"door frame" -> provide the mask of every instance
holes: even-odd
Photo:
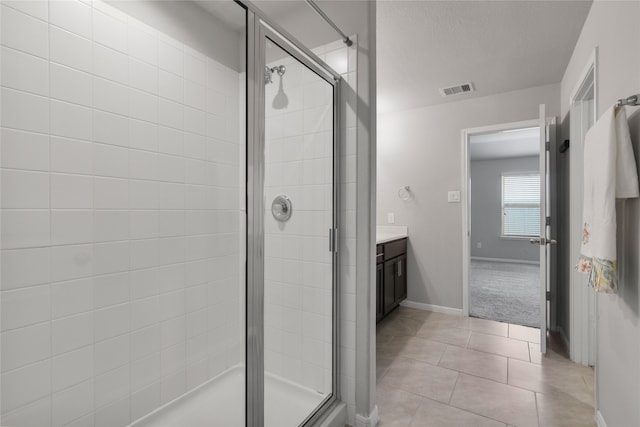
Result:
[[[462,281],[463,285],[462,294],[462,314],[469,317],[469,275],[471,255],[470,254],[470,231],[471,227],[470,196],[470,187],[469,183],[471,178],[470,167],[470,159],[469,140],[472,135],[484,134],[529,127],[539,127],[540,123],[539,119],[533,119],[529,120],[514,122],[464,129],[461,131],[462,155],[462,166],[461,193],[462,215]]]

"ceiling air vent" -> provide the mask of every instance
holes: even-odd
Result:
[[[442,96],[449,96],[475,91],[473,83],[469,82],[470,83],[465,83],[458,85],[439,89]]]

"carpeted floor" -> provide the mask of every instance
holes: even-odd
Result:
[[[494,262],[471,260],[469,283],[469,310],[471,316],[534,327],[540,327],[540,300],[539,265]]]

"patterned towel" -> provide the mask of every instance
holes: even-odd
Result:
[[[615,293],[618,288],[616,244],[616,214],[615,203],[616,199],[639,197],[638,177],[625,109],[610,107],[585,135],[584,152],[583,237],[577,270],[589,274],[589,284],[596,292]]]

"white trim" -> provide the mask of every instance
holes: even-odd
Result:
[[[598,427],[607,427],[607,425],[602,414],[599,410],[596,411],[595,420]]]
[[[559,334],[564,346],[564,349],[568,352],[570,347],[568,346],[570,345],[569,340],[566,334],[564,329],[560,326],[558,326],[555,329]]]
[[[343,427],[347,422],[347,405],[343,402],[339,402],[336,406],[331,412],[321,423],[319,427]]]
[[[509,259],[501,258],[497,258],[477,257],[473,256],[469,259],[479,261],[498,262],[509,263],[522,264],[539,265],[540,263],[539,261],[523,260]]]
[[[447,314],[461,316],[463,315],[462,310],[460,309],[448,307],[436,305],[428,304],[406,300],[400,303],[400,305],[405,307],[417,309],[421,310],[430,311]]]
[[[379,417],[377,404],[368,416],[368,417],[360,414],[356,414],[355,421],[355,427],[376,427],[379,422]]]
[[[461,164],[462,175],[461,184],[462,225],[462,280],[463,284],[462,295],[462,310],[460,310],[460,315],[469,316],[469,269],[471,256],[470,249],[470,221],[471,217],[470,212],[469,194],[470,166],[469,137],[472,135],[492,133],[506,130],[535,127],[539,127],[539,119],[507,123],[473,128],[463,129],[461,133],[462,153]]]

